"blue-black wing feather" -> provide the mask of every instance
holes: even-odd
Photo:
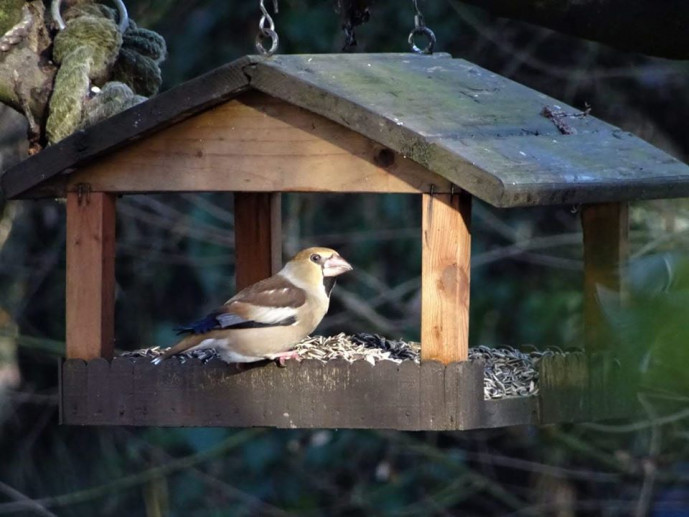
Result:
[[[259,328],[277,326],[286,326],[294,324],[296,320],[293,316],[275,323],[262,323],[246,319],[238,315],[221,311],[216,311],[197,321],[185,326],[181,326],[174,329],[178,335],[187,334],[203,334],[213,330],[230,329],[238,329]]]

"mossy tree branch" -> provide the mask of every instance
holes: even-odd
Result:
[[[46,13],[42,1],[36,0],[28,2],[13,0],[0,0],[0,38],[7,34],[23,20],[29,21],[25,30],[21,31],[19,41],[12,40],[5,50],[0,49],[0,102],[8,105],[26,116],[29,121],[31,137],[37,138],[41,127],[44,127],[48,112],[47,107],[56,69],[49,61],[47,54],[51,41],[46,22]]]

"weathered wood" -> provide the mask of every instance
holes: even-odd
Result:
[[[114,330],[115,274],[114,264],[115,258],[115,195],[106,193],[88,192],[85,186],[83,193],[71,192],[67,195],[66,274],[66,357],[88,360],[98,357],[111,358],[113,352]]]
[[[360,55],[283,55],[259,61],[245,69],[254,87],[337,121],[411,158],[476,196],[496,206],[515,206],[579,203],[689,196],[689,167],[642,140],[552,98],[463,60],[452,59],[446,54],[419,56],[387,54]],[[551,120],[542,115],[543,107],[559,105],[566,124],[572,129],[572,134],[562,135]]]
[[[324,364],[316,361],[290,362],[283,369],[271,364],[241,368],[215,361],[205,364],[193,359],[182,363],[175,359],[153,366],[148,359],[115,358],[110,364],[100,359],[86,363],[70,359],[63,363],[62,422],[71,425],[227,426],[236,427],[263,426],[285,428],[361,428],[423,430],[465,430],[467,423],[486,425],[469,414],[473,412],[481,413],[482,398],[475,395],[482,391],[482,379],[466,398],[460,387],[477,379],[476,374],[483,367],[465,363],[443,365],[433,362],[418,364],[408,361],[398,365],[391,362],[380,362],[375,367],[362,360],[351,364],[341,360]],[[499,425],[510,425],[504,419]]]
[[[86,394],[87,406],[88,414],[92,415],[97,419],[103,419],[107,417],[112,417],[112,412],[113,406],[111,402],[111,397],[114,393],[110,373],[110,363],[105,358],[97,358],[89,361],[87,369],[87,382],[88,390]]]
[[[347,55],[281,55],[266,59],[249,56],[165,93],[51,147],[9,170],[1,181],[8,197],[59,195],[63,190],[61,171],[82,169],[85,163],[143,137],[188,117],[192,118],[178,125],[191,133],[173,132],[166,148],[151,149],[153,165],[146,158],[143,146],[139,158],[145,167],[136,186],[117,183],[106,187],[111,190],[142,191],[266,190],[382,191],[385,177],[390,177],[389,192],[412,191],[425,181],[435,183],[442,192],[440,181],[414,175],[406,188],[396,178],[403,174],[400,163],[405,157],[496,207],[586,203],[689,196],[689,167],[642,140],[551,98],[470,63],[444,55],[422,56],[407,54],[351,54]],[[373,181],[376,173],[343,176],[353,181],[338,181],[337,172],[320,183],[313,180],[272,182],[260,175],[265,169],[270,177],[283,160],[291,164],[290,153],[310,153],[309,144],[300,137],[289,143],[279,139],[274,143],[267,134],[253,133],[257,139],[247,152],[233,151],[221,139],[233,139],[231,125],[202,126],[211,120],[203,110],[234,98],[244,99],[246,89],[257,89],[324,117],[337,126],[368,137],[365,141],[383,150],[377,161],[383,165],[393,156],[400,170]],[[573,131],[562,135],[552,120],[542,115],[544,106],[561,106],[561,120]],[[168,185],[170,176],[161,171],[178,161],[188,167],[185,182]],[[352,149],[321,156],[321,162],[338,163]],[[237,167],[247,169],[259,168],[233,182]],[[220,148],[225,167],[219,169],[214,155]],[[178,149],[181,141],[193,148],[191,156]],[[192,133],[199,128],[204,134],[192,145]],[[270,160],[271,149],[282,157]],[[240,162],[228,172],[226,165]],[[370,152],[364,152],[365,161],[370,161]]]
[[[84,168],[70,177],[66,188],[71,189],[87,178],[94,191],[146,192],[203,191],[250,191],[275,192],[284,191],[377,192],[415,193],[428,190],[434,181],[438,191],[449,192],[449,183],[415,163],[336,123],[275,98],[255,92],[216,107],[147,138],[111,155],[108,160]]]
[[[589,381],[587,357],[583,354],[577,353],[572,353],[565,355],[544,356],[538,364],[539,400],[539,410],[540,420],[544,423],[571,422],[588,420],[589,414]],[[600,393],[601,398],[608,395]]]
[[[487,427],[484,396],[484,369],[485,365],[483,361],[463,361],[457,379],[453,379],[453,383],[456,387],[452,394],[460,404],[459,411],[459,420],[463,429],[473,429]],[[431,404],[439,404],[437,400]]]
[[[282,256],[281,217],[281,195],[277,193],[236,193],[234,197],[234,217],[236,286],[238,291],[277,272],[281,268]]]
[[[70,359],[63,362],[60,366],[60,390],[59,419],[61,424],[68,424],[71,422],[80,422],[84,423],[91,420],[84,397],[86,396],[87,380],[86,362],[82,360]]]
[[[586,205],[581,208],[584,246],[584,321],[586,346],[589,352],[602,350],[613,346],[615,338],[607,326],[600,302],[599,296],[601,288],[606,290],[606,303],[621,304],[621,293],[622,289],[620,272],[627,259],[628,251],[628,207],[626,203],[605,203],[607,204]]]
[[[15,197],[64,171],[80,166],[152,133],[236,96],[248,88],[248,79],[242,69],[251,61],[247,58],[241,58],[199,77],[159,94],[140,104],[114,116],[86,130],[79,131],[55,145],[49,147],[7,171],[2,178],[2,187],[7,197]]]
[[[464,192],[453,194],[422,194],[422,271],[421,352],[422,361],[435,360],[446,364],[457,361],[465,361],[468,357],[470,279],[471,233],[471,196]]]
[[[302,428],[359,428],[413,430],[463,430],[612,418],[632,415],[635,409],[628,390],[620,407],[614,408],[615,400],[609,399],[606,415],[584,385],[581,397],[581,379],[587,379],[586,362],[574,357],[540,369],[545,373],[538,396],[483,400],[483,361],[468,361],[446,365],[432,361],[419,364],[407,360],[400,365],[384,361],[372,366],[363,360],[350,364],[341,359],[323,364],[317,361],[289,362],[285,368],[263,363],[239,366],[214,361],[204,364],[197,360],[180,361],[174,358],[155,366],[146,358],[116,358],[110,362],[100,359],[91,361],[67,360],[62,363],[61,422],[70,425],[202,426]],[[606,387],[616,390],[613,377],[622,377],[623,369],[613,367],[606,375]],[[597,393],[597,399],[606,399],[608,391]]]

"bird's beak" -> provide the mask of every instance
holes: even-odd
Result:
[[[339,255],[333,255],[324,262],[323,267],[323,273],[325,277],[334,277],[342,274],[352,270],[354,268]]]

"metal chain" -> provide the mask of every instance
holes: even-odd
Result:
[[[259,7],[262,14],[259,23],[259,29],[256,37],[255,46],[258,52],[262,55],[269,57],[273,55],[278,48],[279,38],[275,30],[275,25],[264,4],[264,0],[259,0]],[[269,38],[271,41],[270,49],[266,49],[263,45],[263,39]],[[278,0],[273,0],[273,9],[276,14],[278,11]]]
[[[122,0],[113,0],[119,12],[119,21],[118,28],[120,33],[124,33],[129,26],[129,20],[127,8]],[[58,30],[62,31],[67,27],[60,13],[60,11],[62,0],[52,0],[51,7],[51,14],[58,27]]]
[[[415,27],[410,33],[408,38],[408,42],[413,52],[421,54],[432,54],[436,41],[435,33],[425,25],[424,18],[418,6],[417,0],[412,0],[416,12],[414,17]],[[424,35],[428,40],[427,45],[422,49],[415,44],[414,39],[418,35]]]

